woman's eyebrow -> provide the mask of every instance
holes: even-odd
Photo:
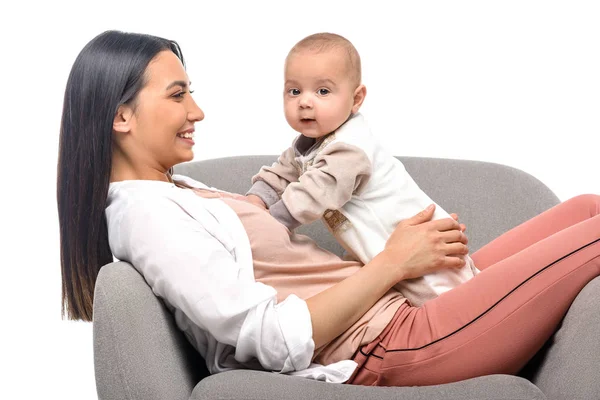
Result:
[[[178,81],[174,81],[170,84],[169,84],[165,90],[168,90],[175,86],[180,86],[184,88],[184,89],[188,87],[188,83],[184,81],[180,80],[176,80]],[[191,81],[190,80],[189,85],[191,85]]]

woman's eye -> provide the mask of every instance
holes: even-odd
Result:
[[[329,89],[323,88],[322,88],[318,90],[318,94],[322,96],[324,96],[330,93]]]
[[[288,93],[294,96],[298,96],[300,93],[300,91],[301,90],[293,88],[295,89],[290,89],[289,88]]]
[[[192,90],[188,90],[190,91],[185,91],[179,92],[173,95],[172,97],[174,97],[178,99],[182,99],[186,93],[192,94],[195,92]]]

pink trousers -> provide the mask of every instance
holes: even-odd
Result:
[[[390,323],[377,339],[359,349],[353,359],[360,365],[348,382],[352,384],[386,386],[419,386],[447,383],[488,374],[516,374],[535,354],[555,331],[576,296],[587,283],[600,274],[600,195],[582,195],[564,202],[505,233],[472,255],[475,264],[482,272],[469,281],[416,308],[406,304],[401,306]]]

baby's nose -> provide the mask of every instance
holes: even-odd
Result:
[[[312,101],[309,96],[302,96],[300,99],[299,103],[301,108],[308,108],[312,107]]]

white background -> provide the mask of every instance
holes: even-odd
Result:
[[[182,47],[197,101],[206,113],[206,120],[197,124],[196,159],[245,154],[277,154],[289,144],[295,134],[285,123],[281,103],[283,59],[291,46],[306,35],[324,30],[341,34],[353,42],[363,58],[363,80],[369,92],[362,110],[373,130],[398,155],[460,158],[498,162],[522,169],[540,179],[563,200],[581,193],[600,193],[600,1],[422,1],[404,2],[352,1],[244,2],[197,1],[146,1],[92,2],[14,2],[0,6],[1,54],[1,162],[4,167],[0,226],[1,266],[1,297],[0,361],[3,371],[0,398],[28,398],[95,399],[91,323],[61,321],[59,247],[55,188],[58,134],[63,93],[70,67],[83,45],[107,28],[149,33],[177,40]]]

